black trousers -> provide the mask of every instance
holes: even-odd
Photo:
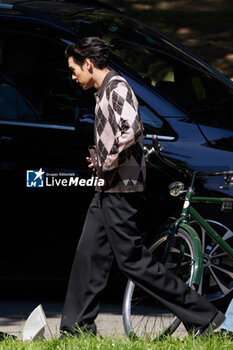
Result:
[[[113,257],[115,257],[122,272],[180,318],[188,330],[194,328],[197,330],[208,325],[219,311],[209,302],[190,288],[185,283],[168,272],[162,264],[149,254],[145,246],[141,243],[140,220],[140,208],[143,204],[141,193],[114,194],[96,193],[91,203],[88,211],[80,240],[76,251],[69,282],[60,329],[72,331],[75,327],[85,324],[93,325],[99,309],[98,295],[106,285]]]

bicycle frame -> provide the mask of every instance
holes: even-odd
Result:
[[[202,278],[203,264],[202,244],[198,234],[189,223],[189,216],[191,216],[207,233],[215,242],[217,242],[222,249],[233,258],[233,250],[230,246],[211,226],[191,205],[191,201],[206,203],[224,203],[227,198],[196,197],[193,190],[194,182],[197,172],[195,171],[191,173],[187,169],[183,169],[187,174],[192,175],[192,182],[186,194],[185,200],[180,218],[175,221],[171,228],[170,237],[165,248],[164,257],[164,262],[165,262],[170,251],[174,236],[180,227],[188,232],[192,240],[194,247],[194,270],[192,280],[193,284],[198,286],[200,283]],[[160,156],[161,147],[157,136],[154,134],[152,138],[153,146],[151,150],[146,150],[146,160],[154,167],[154,163],[149,161],[150,155],[154,153],[161,161],[167,164],[171,167],[177,169],[177,165],[170,160]],[[222,188],[229,189],[233,184],[232,182],[233,178],[233,171],[228,171],[210,173],[198,174],[202,176],[224,176],[225,182],[225,186],[220,187]],[[172,194],[175,196],[185,192],[181,189],[179,194]],[[232,198],[226,200],[233,202]]]
[[[223,198],[199,197],[193,196],[193,190],[191,186],[186,195],[182,211],[181,216],[174,224],[174,230],[173,235],[177,231],[179,227],[184,228],[190,235],[193,241],[195,254],[194,259],[194,265],[195,263],[193,278],[193,282],[195,285],[199,285],[202,277],[203,260],[202,245],[199,237],[196,231],[189,225],[189,221],[188,219],[189,215],[203,228],[214,241],[218,243],[221,248],[233,258],[233,250],[231,247],[211,226],[191,205],[191,202],[214,203],[222,203],[226,200]]]

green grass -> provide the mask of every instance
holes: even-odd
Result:
[[[191,336],[186,336],[183,340],[166,337],[160,341],[148,341],[147,339],[133,340],[123,337],[122,338],[116,337],[102,337],[82,336],[78,339],[72,337],[65,339],[57,339],[29,342],[24,342],[10,339],[0,342],[0,350],[33,350],[37,349],[44,350],[104,350],[112,349],[117,350],[155,350],[153,349],[165,350],[229,350],[233,348],[233,343],[231,339],[227,337],[223,337],[216,335],[214,335],[208,338],[204,338],[199,337],[195,339]]]

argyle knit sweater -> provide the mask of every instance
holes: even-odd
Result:
[[[94,156],[92,149],[91,156],[99,177],[105,179],[105,186],[96,189],[106,192],[139,192],[144,191],[145,183],[146,169],[143,148],[143,125],[140,118],[137,98],[126,80],[115,71],[110,71],[106,76],[101,86],[95,95],[96,100],[94,130],[94,141],[95,139]]]

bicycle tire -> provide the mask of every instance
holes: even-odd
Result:
[[[168,310],[164,306],[158,305],[157,301],[138,287],[130,280],[129,280],[126,287],[123,304],[123,322],[126,335],[132,338],[145,337],[152,338],[158,338],[169,333],[170,334],[174,333],[182,322]],[[180,278],[191,287],[193,287],[192,281],[192,277],[194,270],[194,266],[193,262],[194,258],[194,246],[191,238],[188,233],[183,229],[179,228],[177,233],[175,234],[171,249],[165,263],[166,268]],[[151,254],[155,254],[157,260],[161,260],[162,252],[164,251],[169,235],[168,233],[164,233],[147,249]]]

